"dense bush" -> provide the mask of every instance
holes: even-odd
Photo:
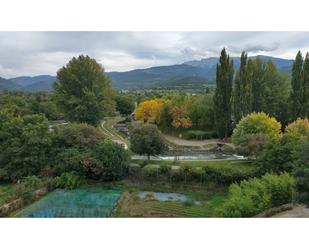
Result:
[[[296,179],[297,197],[298,201],[299,201],[308,205],[309,205],[309,142],[305,142],[300,148],[298,152],[297,150],[297,157],[298,159],[297,164],[294,170],[294,175]]]
[[[268,139],[266,135],[264,134],[259,133],[257,134],[247,134],[243,136],[238,139],[238,144],[236,148],[238,154],[251,157],[256,158],[259,156],[266,144]]]
[[[30,176],[28,176],[20,180],[19,184],[17,185],[16,192],[16,196],[19,197],[24,198],[27,202],[33,199],[34,197],[34,191],[39,189],[39,188],[43,186],[43,183],[41,179],[34,175]]]
[[[309,140],[309,119],[305,118],[306,119],[298,119],[292,123],[287,126],[286,131],[287,134],[292,134],[292,135],[297,137],[302,140]]]
[[[222,214],[225,217],[249,217],[253,216],[270,208],[291,202],[294,192],[295,186],[295,182],[294,178],[287,173],[283,173],[279,175],[275,175],[267,174],[261,178],[255,178],[248,180],[241,181],[239,184],[232,184],[229,189],[229,195],[227,200],[223,207]]]
[[[209,139],[216,137],[216,133],[214,131],[210,131],[194,130],[190,130],[183,133],[183,137],[186,139],[194,139],[198,140]]]
[[[268,116],[267,114],[263,113],[252,113],[241,119],[234,130],[232,136],[232,142],[238,145],[243,137],[244,136],[250,134],[263,134],[269,138],[271,139],[280,137],[280,133],[281,125],[276,119]]]
[[[42,115],[33,115],[15,116],[6,111],[0,111],[0,152],[1,150],[0,159],[0,179],[15,181],[27,176],[34,175],[38,175],[42,169],[48,162],[48,153],[51,143],[51,139],[49,131],[47,119]]]
[[[73,189],[79,187],[85,183],[85,177],[81,176],[74,172],[64,172],[66,173],[62,173],[60,176],[56,177],[56,187],[61,188],[69,189]]]
[[[128,152],[124,149],[122,145],[117,144],[111,141],[106,141],[97,145],[92,154],[92,162],[88,164],[88,169],[90,172],[90,176],[96,179],[104,180],[106,181],[119,180],[128,174],[129,165],[130,161],[130,156]]]
[[[299,139],[294,136],[286,134],[279,139],[274,139],[270,141],[265,147],[259,158],[258,162],[263,172],[270,172],[279,173],[284,171],[291,172],[295,166],[297,159],[296,152],[301,143]]]
[[[149,178],[151,178],[158,177],[160,168],[161,168],[160,165],[150,164],[149,164],[142,168],[143,175]]]
[[[74,171],[81,175],[86,174],[87,170],[87,161],[90,156],[91,152],[95,149],[96,145],[104,140],[103,134],[96,128],[92,126],[85,124],[81,124],[71,123],[66,125],[60,125],[53,128],[52,144],[51,148],[50,157],[50,166],[51,170],[54,175],[60,175],[65,172],[69,172]]]
[[[223,167],[211,167],[206,165],[203,169],[205,173],[205,177],[207,181],[212,181],[216,182],[220,184],[229,184],[250,178],[258,175],[258,167],[255,169],[245,170],[235,167],[234,168],[232,164],[230,167],[221,168]]]

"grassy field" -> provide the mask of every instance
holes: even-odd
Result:
[[[138,190],[133,191],[131,190],[123,193],[118,202],[118,204],[114,211],[112,215],[114,217],[219,217],[218,212],[222,206],[226,198],[226,193],[221,191],[216,193],[210,192],[206,190],[201,190],[192,192],[190,191],[183,191],[177,192],[187,196],[191,198],[192,201],[188,202],[170,201],[161,201],[154,199],[150,198],[138,198]],[[199,205],[195,204],[194,201],[198,201],[201,203]]]
[[[0,206],[9,201],[14,197],[14,193],[16,188],[16,185],[10,184],[1,184],[0,187]]]

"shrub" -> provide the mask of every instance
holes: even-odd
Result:
[[[162,174],[166,175],[170,173],[171,169],[171,165],[165,164],[164,164],[160,166],[159,170],[160,174]]]
[[[266,144],[268,139],[267,138],[265,134],[257,133],[259,134],[247,134],[238,139],[238,146],[236,147],[237,153],[242,155],[251,157],[256,158],[259,156]]]
[[[262,113],[253,113],[248,115],[240,120],[233,132],[232,137],[232,142],[236,144],[236,145],[240,144],[242,137],[249,134],[263,134],[269,138],[271,139],[280,137],[280,133],[281,125],[275,118],[271,117],[270,118],[267,114],[260,112]]]
[[[129,152],[125,150],[122,145],[120,145],[111,141],[105,141],[105,142],[98,144],[92,154],[92,162],[89,163],[88,169],[92,178],[103,180],[106,181],[119,180],[126,176],[128,173],[130,158]]]
[[[296,137],[302,140],[309,140],[309,119],[307,118],[303,119],[298,119],[292,123],[287,126],[286,131],[287,134],[291,134]]]
[[[228,154],[232,154],[236,152],[235,148],[227,144],[224,144],[221,149],[222,151],[223,152]]]
[[[223,168],[221,167],[211,167],[207,165],[204,167],[205,179],[209,181],[213,181],[220,184],[229,184],[250,178],[258,175],[258,171],[259,171],[258,167],[256,168],[252,168],[249,170],[244,170],[240,168],[231,166]]]
[[[31,189],[37,189],[42,186],[42,181],[37,176],[33,175],[34,176],[29,176],[22,179],[20,183],[20,184],[24,185],[24,187]]]
[[[74,172],[64,172],[66,173],[62,173],[59,177],[56,178],[56,187],[60,188],[71,189],[77,188],[85,183],[85,178],[81,176]]]
[[[298,201],[299,201],[308,205],[309,207],[309,142],[307,142],[302,145],[297,153],[297,157],[298,159],[297,164],[294,170],[294,174],[296,181],[297,197]]]
[[[42,182],[37,176],[33,175],[34,176],[30,176],[23,178],[17,186],[16,193],[18,197],[21,197],[27,200],[28,201],[32,200],[34,196],[33,197],[33,192],[41,187],[42,187]]]
[[[150,164],[147,165],[143,168],[143,172],[146,176],[151,178],[153,177],[157,177],[160,169],[160,165]]]
[[[272,207],[279,206],[287,203],[291,201],[295,190],[295,179],[292,177],[287,173],[282,173],[279,177],[276,175],[270,174],[266,174],[266,175],[262,177],[263,182],[265,185],[271,197],[270,201]]]
[[[295,166],[297,159],[296,152],[301,143],[298,138],[288,134],[286,134],[279,139],[274,139],[268,142],[260,156],[258,160],[258,164],[259,164],[263,172],[270,172],[279,173],[284,171],[291,172]]]
[[[249,217],[253,216],[270,208],[273,207],[291,202],[292,200],[295,184],[294,178],[287,173],[283,173],[279,175],[275,175],[267,174],[261,178],[254,178],[247,180],[242,181],[238,184],[232,184],[229,188],[229,195],[227,200],[225,204],[222,211],[222,216],[227,217]]]

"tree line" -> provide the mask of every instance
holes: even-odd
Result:
[[[263,61],[259,58],[248,58],[247,52],[242,52],[240,62],[240,66],[236,73],[234,72],[233,61],[223,48],[217,68],[216,77],[216,88],[214,98],[214,103],[215,123],[217,134],[220,138],[227,138],[231,133],[233,127],[245,116],[253,112],[264,112],[278,119],[284,126],[290,122],[299,118],[303,118],[308,117],[309,113],[309,54],[307,53],[304,60],[300,51],[299,51],[293,64],[291,81],[289,81],[286,75],[278,71],[275,65],[272,61]]]

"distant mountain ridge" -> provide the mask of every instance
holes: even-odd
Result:
[[[52,91],[53,89],[53,85],[56,80],[56,76],[44,75],[37,75],[39,76],[34,76],[32,77],[28,76],[24,76],[8,79],[11,81],[19,85],[20,87],[15,90],[28,91],[34,92],[37,91]]]
[[[124,72],[107,72],[112,81],[113,87],[117,89],[135,89],[155,87],[171,86],[189,84],[210,84],[214,83],[216,72],[216,66],[219,60],[219,57],[212,57],[199,60],[188,61],[180,64],[165,66],[159,66],[142,69],[137,69]],[[29,91],[33,92],[38,91],[52,91],[54,82],[56,81],[56,77],[48,75],[38,75],[40,76],[29,77],[25,76],[8,79],[0,78],[0,91],[5,90],[12,90]],[[279,58],[270,56],[258,55],[249,58],[254,58],[259,57],[261,60],[266,61],[270,60],[277,66],[278,70],[290,75],[293,62],[293,60]],[[234,67],[236,71],[239,67],[240,63],[240,57],[233,57]]]
[[[195,82],[197,78],[201,81],[210,83],[215,80],[216,70],[216,66],[219,61],[219,57],[212,57],[199,60],[194,60],[175,65],[168,66],[154,67],[143,69],[138,69],[125,72],[112,72],[108,73],[112,80],[114,88],[122,89],[139,88],[144,87],[144,88],[157,86],[158,84],[161,86],[165,84],[170,85],[176,79],[179,84],[184,84],[186,81]],[[276,65],[278,70],[290,75],[293,62],[293,60],[278,58],[269,56],[259,55],[250,57],[248,58],[255,58],[257,57],[264,61],[271,60]],[[240,63],[240,57],[232,57],[235,70],[239,69]]]

